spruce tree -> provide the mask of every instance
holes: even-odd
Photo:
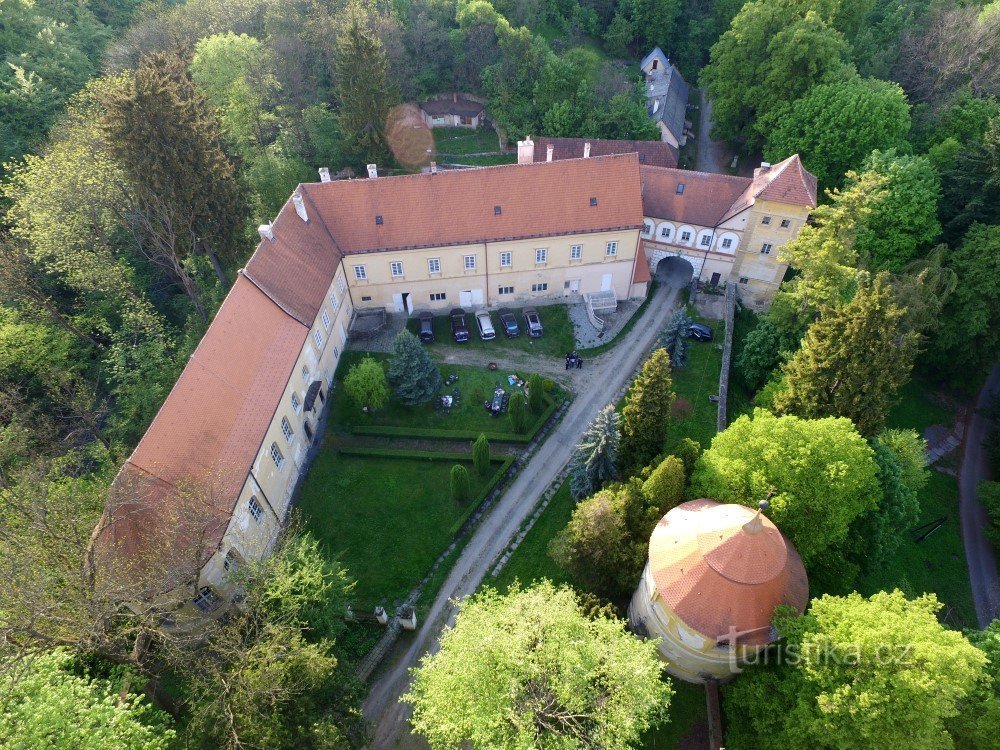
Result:
[[[611,403],[602,409],[588,426],[575,449],[570,464],[570,484],[572,495],[577,499],[588,496],[600,489],[604,483],[613,480],[617,473],[617,464],[620,440],[620,418]]]
[[[661,334],[659,341],[670,356],[671,366],[676,367],[682,367],[686,361],[689,344],[687,333],[693,322],[684,308],[680,308],[672,314],[667,326]]]
[[[883,272],[870,281],[862,274],[861,285],[854,299],[843,307],[828,309],[810,326],[800,349],[784,367],[785,383],[774,399],[775,408],[780,413],[810,418],[833,416],[850,418],[863,435],[872,436],[883,430],[888,411],[894,402],[896,393],[909,379],[917,351],[919,333],[905,330],[906,310],[895,303],[888,274]]]
[[[533,374],[528,378],[529,406],[533,414],[539,414],[543,411],[544,405],[544,393],[543,380],[539,374]]]
[[[399,102],[399,93],[389,78],[387,58],[383,43],[370,28],[366,14],[360,4],[354,4],[349,11],[348,23],[339,40],[339,48],[334,64],[339,123],[345,139],[345,146],[348,152],[369,162],[385,164],[391,156],[386,136],[386,125],[390,108]]]
[[[484,434],[480,434],[472,446],[472,453],[473,463],[478,474],[485,477],[490,473],[490,445],[488,440]]]
[[[389,383],[396,398],[405,405],[415,405],[428,402],[440,392],[443,382],[439,370],[415,335],[404,329],[397,336],[393,343],[388,373]]]
[[[509,402],[509,417],[512,427],[516,433],[521,434],[527,429],[528,421],[528,413],[526,399],[522,391],[517,390],[511,396]]]
[[[470,479],[468,471],[462,464],[457,464],[453,466],[450,475],[450,487],[452,500],[456,502],[464,502],[468,500],[471,494]]]
[[[109,149],[126,174],[131,202],[129,220],[144,256],[179,281],[204,318],[196,290],[188,278],[185,260],[189,255],[208,255],[222,283],[226,278],[217,257],[233,260],[238,256],[240,234],[250,209],[238,180],[236,165],[225,150],[219,120],[188,74],[186,62],[175,54],[157,53],[145,59],[126,86],[109,88],[104,100],[106,112],[103,123]]]
[[[669,357],[664,348],[657,348],[646,362],[633,383],[622,411],[622,421],[619,465],[625,475],[633,474],[648,463],[661,452],[666,438],[671,404],[675,397],[672,387]]]

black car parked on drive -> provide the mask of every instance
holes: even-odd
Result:
[[[460,343],[469,341],[470,337],[469,331],[466,324],[466,314],[463,308],[456,308],[451,311],[450,316],[453,340]]]

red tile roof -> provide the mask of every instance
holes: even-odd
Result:
[[[813,208],[817,206],[817,178],[805,170],[797,154],[777,164],[756,169],[753,178],[741,195],[724,215],[722,221],[729,219],[752,205],[758,199],[805,206]]]
[[[648,216],[709,227],[716,226],[729,209],[752,182],[749,178],[684,170],[642,167],[641,172],[644,213]],[[683,192],[678,192],[679,185],[684,185]]]
[[[107,551],[120,545],[127,556],[143,556],[155,536],[164,536],[163,519],[171,515],[168,506],[193,488],[203,508],[206,557],[217,547],[279,403],[309,330],[284,312],[248,279],[240,275],[154,420],[115,481],[96,547]]]
[[[788,605],[803,613],[808,602],[808,582],[805,570],[797,551],[769,519],[744,506],[700,499],[681,504],[667,513],[652,532],[649,548],[649,564],[657,591],[665,604],[687,625],[708,638],[715,639],[728,635],[732,626],[739,635],[738,644],[763,645],[771,641],[770,625],[775,606]]]
[[[632,281],[633,284],[638,283],[647,282],[652,279],[645,249],[645,240],[640,240]]]
[[[298,188],[311,199],[344,254],[455,245],[642,227],[643,220],[639,181],[639,163],[635,153],[537,164],[511,165],[382,178],[306,184]]]
[[[648,141],[545,137],[540,137],[535,140],[533,156],[535,162],[543,162],[547,160],[547,147],[553,145],[553,160],[560,160],[584,157],[584,147],[588,142],[591,146],[590,157],[636,152],[641,166],[676,167],[679,160],[679,153],[676,147],[661,141]]]

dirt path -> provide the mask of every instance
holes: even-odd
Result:
[[[712,110],[711,103],[704,89],[700,89],[700,96],[699,126],[697,138],[697,171],[724,174],[728,173],[727,167],[733,156],[724,142],[711,139],[710,132],[712,123],[711,114]]]
[[[986,453],[982,443],[989,423],[978,411],[985,407],[993,394],[1000,393],[1000,362],[992,370],[977,399],[976,408],[970,417],[965,436],[964,453],[959,481],[960,493],[960,514],[963,539],[978,621],[981,628],[986,627],[993,619],[1000,618],[1000,581],[998,577],[996,558],[992,544],[983,531],[989,523],[986,512],[976,498],[976,487],[980,481],[991,478]]]
[[[411,708],[397,701],[409,686],[409,669],[417,664],[422,654],[437,648],[437,637],[442,628],[453,620],[454,610],[450,600],[472,594],[479,586],[492,560],[507,546],[535,505],[536,501],[566,463],[579,436],[598,411],[612,399],[629,377],[666,322],[677,301],[681,280],[676,279],[660,287],[644,314],[645,320],[626,335],[613,350],[595,359],[581,371],[572,371],[576,398],[564,418],[470,538],[408,648],[374,682],[362,709],[374,726],[373,748],[427,747],[421,739],[410,734],[408,720]]]

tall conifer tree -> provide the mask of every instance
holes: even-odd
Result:
[[[619,451],[622,473],[627,475],[635,472],[649,463],[663,448],[667,433],[671,405],[675,397],[672,387],[670,360],[665,348],[657,348],[646,362],[633,383],[622,411],[621,443]]]

